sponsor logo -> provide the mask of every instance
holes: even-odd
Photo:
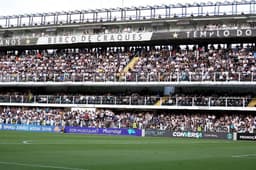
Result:
[[[102,132],[104,134],[118,135],[121,135],[122,132],[121,129],[108,129],[104,128]]]
[[[94,128],[90,129],[91,128],[72,128],[72,127],[68,129],[68,133],[77,133],[92,134],[98,134],[98,129]]]
[[[175,137],[180,137],[195,138],[202,138],[202,133],[198,132],[174,132],[171,134]]]
[[[29,130],[32,131],[41,131],[41,127],[39,126],[30,126]]]
[[[16,130],[27,131],[29,130],[27,125],[17,125],[16,128]]]
[[[166,135],[166,131],[162,130],[145,130],[145,135],[148,136],[168,136],[170,135]]]
[[[233,138],[233,137],[232,133],[228,133],[227,135],[227,139],[230,140],[234,139]]]
[[[52,132],[52,127],[42,126],[42,131],[45,132]]]
[[[16,130],[16,127],[13,125],[9,125],[7,124],[2,126],[4,127],[1,129],[6,130]]]
[[[210,133],[204,133],[204,137],[207,138],[218,138],[218,135],[213,133],[209,134]]]
[[[248,136],[242,135],[241,134],[240,139],[251,140],[256,140],[256,136]]]
[[[144,33],[132,33],[112,34],[97,34],[85,35],[81,35],[61,36],[56,36],[44,37],[40,37],[37,42],[37,44],[64,44],[83,43],[103,42],[117,42],[136,41],[147,41],[151,40],[152,32],[148,32]]]
[[[133,135],[137,133],[136,132],[134,129],[128,129],[128,133],[129,135]]]
[[[33,125],[23,125],[17,124],[19,125],[15,124],[0,124],[0,130],[11,130],[24,131],[28,131],[45,132],[60,132],[60,127],[47,126]]]
[[[122,135],[137,136],[141,136],[141,131],[140,129],[136,129],[116,128],[95,128],[77,127],[68,127],[68,126],[64,128],[64,132],[67,133],[73,133],[88,134],[92,134],[109,135]]]

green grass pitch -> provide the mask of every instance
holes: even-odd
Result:
[[[256,170],[256,142],[196,139],[191,139],[147,137],[126,137],[100,136],[65,134],[37,133],[30,132],[0,131],[0,170],[54,170],[58,169],[69,170],[230,170]]]

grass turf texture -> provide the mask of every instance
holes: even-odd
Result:
[[[94,136],[83,135],[65,134],[37,133],[6,131],[0,131],[0,170],[40,170],[53,169],[79,170],[83,169],[90,170],[164,170],[221,170],[254,170],[256,159],[256,143],[254,142],[217,140],[193,139],[146,137],[142,138],[136,137]]]

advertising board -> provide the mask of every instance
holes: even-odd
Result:
[[[70,133],[87,134],[92,134],[107,135],[124,136],[142,136],[142,130],[138,129],[126,128],[97,128],[79,127],[65,127],[64,132],[65,133]]]

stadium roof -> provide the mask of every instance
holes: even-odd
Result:
[[[102,22],[117,21],[136,20],[140,20],[161,18],[184,17],[213,15],[211,16],[231,15],[252,14],[256,14],[256,0],[244,0],[238,1],[234,1],[214,2],[209,1],[207,2],[195,3],[187,3],[183,4],[179,3],[175,4],[169,4],[140,6],[111,8],[78,10],[70,11],[63,11],[43,13],[26,14],[18,15],[0,16],[0,27],[19,27],[30,26],[58,24],[85,23],[83,22]]]

